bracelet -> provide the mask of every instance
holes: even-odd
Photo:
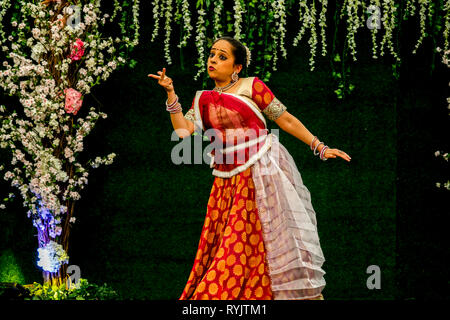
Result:
[[[175,111],[177,112],[181,111],[181,105],[179,106],[174,107],[176,108],[170,109],[165,109],[171,113],[175,113]]]
[[[166,107],[170,108],[174,106],[178,103],[178,97],[176,94],[176,98],[174,102],[172,102],[169,106],[168,102],[168,98],[166,101]]]
[[[178,103],[177,104],[171,107],[167,107],[166,110],[171,113],[177,113],[182,111],[181,105],[182,104]]]
[[[313,144],[314,142],[317,138],[317,136],[314,136],[314,137],[310,144],[310,149],[313,150]]]
[[[171,111],[168,112],[172,114],[178,113],[183,111],[182,110],[182,109],[181,108]]]
[[[319,142],[314,149],[314,150],[313,152],[315,156],[319,154],[318,151],[316,154],[316,151],[318,147],[320,144],[325,144],[323,142]]]
[[[174,109],[181,105],[178,101],[177,103],[169,106],[166,106],[166,108],[167,110]]]
[[[324,161],[328,160],[326,159],[328,158],[324,158],[324,154],[326,149],[328,149],[328,146],[325,146],[321,149],[320,154],[320,159]]]

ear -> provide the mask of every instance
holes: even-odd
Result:
[[[234,71],[239,74],[242,69],[243,68],[241,64],[237,64],[239,65],[235,65],[235,70]]]

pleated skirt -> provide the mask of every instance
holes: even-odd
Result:
[[[255,164],[243,171],[229,178],[215,178],[210,194],[205,221],[202,230],[194,263],[180,300],[270,300],[275,299],[288,300],[323,300],[322,291],[325,285],[324,272],[321,266],[325,260],[320,246],[315,212],[311,203],[311,197],[292,158],[288,152],[279,142],[277,137],[273,135],[271,148]]]
[[[230,178],[224,178],[216,177],[210,193],[207,209],[207,213],[201,234],[196,257],[187,283],[180,299],[207,300],[251,300],[272,299],[268,269],[265,259],[265,251],[260,221],[255,202],[255,189],[251,175],[251,168]]]

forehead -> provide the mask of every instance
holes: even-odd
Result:
[[[224,40],[219,40],[212,46],[211,50],[218,50],[227,54],[231,54],[232,50],[232,46],[231,45],[228,41]]]

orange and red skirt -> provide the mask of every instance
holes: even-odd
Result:
[[[251,173],[251,167],[246,170],[229,178],[215,177],[207,207],[207,212],[202,231],[194,264],[180,300],[192,299],[197,300],[268,300],[273,299],[270,279],[262,233],[261,222],[259,218],[255,198],[255,188]]]

